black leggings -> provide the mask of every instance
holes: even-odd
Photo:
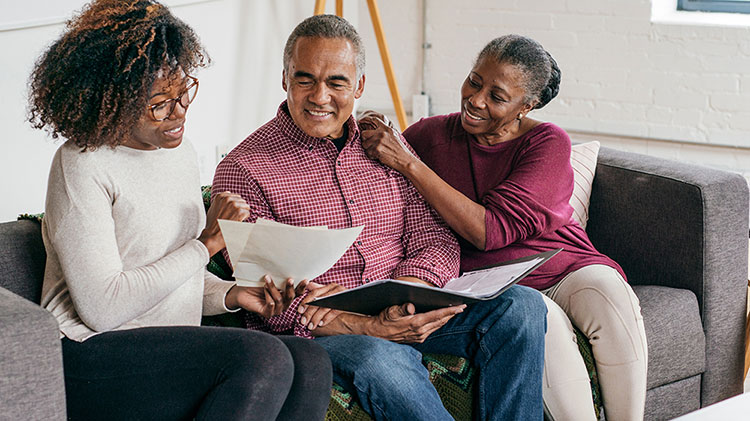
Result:
[[[80,343],[66,338],[62,340],[68,419],[93,420],[190,420],[274,420],[323,419],[329,403],[331,390],[331,363],[325,350],[311,340],[287,336],[274,336],[261,332],[235,328],[211,327],[152,327],[103,333]]]

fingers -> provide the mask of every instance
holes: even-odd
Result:
[[[388,119],[382,114],[371,110],[367,110],[361,114],[361,116],[358,122],[362,130],[371,130],[376,128],[374,121],[380,120],[384,121]]]
[[[315,298],[328,295],[345,290],[341,285],[335,284],[322,285],[310,283],[308,289],[308,295],[303,299],[298,307],[298,312],[302,315],[299,322],[304,325],[310,330],[326,325],[336,318],[341,312],[327,308],[308,305]]]
[[[419,328],[415,330],[413,335],[410,339],[415,342],[420,343],[425,341],[430,334],[437,330],[454,317],[465,309],[467,305],[463,304],[464,305],[443,308],[420,314],[414,317],[414,323]]]
[[[332,284],[322,285],[310,282],[308,288],[308,293],[306,297],[301,301],[300,305],[301,307],[309,303],[315,299],[319,297],[329,295],[341,291],[346,290],[341,285],[333,283]],[[303,312],[303,310],[299,312]]]
[[[313,330],[319,326],[321,321],[327,312],[328,308],[324,308],[315,306],[306,306],[305,310],[300,319],[300,323],[306,326],[309,330]]]
[[[447,316],[452,316],[459,313],[463,312],[466,307],[466,304],[460,304],[462,305],[446,307],[434,310],[428,312],[422,313],[418,316],[425,318],[427,321],[438,320]]]
[[[238,194],[234,194],[227,191],[217,194],[213,199],[209,213],[217,219],[226,219],[238,221],[242,221],[246,219],[250,216],[250,208],[246,201]],[[215,209],[215,213],[210,212]]]
[[[297,286],[294,291],[295,295],[296,296],[300,296],[304,294],[307,290],[310,283],[307,279],[303,279]]]
[[[325,326],[338,317],[341,313],[341,311],[332,309],[329,309],[329,310],[325,315],[319,324],[320,327]]]
[[[278,290],[270,277],[266,275],[265,277],[264,293],[265,295],[266,305],[271,316],[275,316],[280,314],[288,307],[288,303],[285,303],[280,291]]]
[[[386,117],[383,114],[373,110],[366,110],[360,114],[360,119],[368,117],[377,117],[382,118]]]
[[[415,309],[413,303],[403,303],[405,304],[391,306],[383,310],[384,311],[386,320],[396,320],[415,314]]]
[[[430,334],[437,330],[448,322],[451,318],[455,317],[457,313],[453,313],[444,317],[427,323],[423,325],[419,332],[418,336],[414,338],[414,341],[420,343],[425,341]]]
[[[290,303],[293,301],[297,294],[296,295],[296,290],[294,286],[294,281],[290,278],[289,277],[286,281],[283,296],[284,303]]]
[[[457,314],[461,313],[465,309],[465,305],[444,308],[424,313],[414,314],[414,306],[410,303],[397,306],[393,306],[384,310],[379,317],[381,321],[383,329],[383,337],[396,342],[405,343],[419,343],[423,342],[435,331],[441,327]]]
[[[373,121],[367,118],[361,120],[359,120],[358,123],[361,132],[374,130],[378,127],[377,126]]]

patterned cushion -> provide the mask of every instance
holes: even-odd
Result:
[[[600,144],[597,140],[596,141],[572,145],[571,156],[571,162],[574,172],[574,189],[569,203],[573,208],[573,213],[572,217],[585,229],[587,224],[590,195],[595,172]]]
[[[455,420],[472,420],[473,390],[476,370],[472,367],[466,359],[450,355],[426,354],[423,357],[423,362],[428,369],[429,377],[439,394],[445,407]],[[370,416],[363,410],[354,397],[340,386],[333,383],[331,400],[325,420],[330,421],[362,421],[371,420]]]

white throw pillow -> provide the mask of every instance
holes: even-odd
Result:
[[[569,203],[573,209],[573,213],[572,217],[585,229],[588,220],[590,195],[596,167],[598,154],[600,147],[600,142],[595,141],[584,143],[572,145],[571,158],[571,163],[574,173],[574,186],[572,195]]]

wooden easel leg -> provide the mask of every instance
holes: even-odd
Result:
[[[343,17],[343,0],[336,0],[336,15],[340,17]]]
[[[324,14],[325,10],[325,8],[326,0],[316,0],[314,8],[314,15],[319,15]]]
[[[744,369],[744,373],[743,378],[746,378],[750,367],[750,317],[749,315],[746,323],[745,342],[745,348]]]
[[[389,52],[383,30],[379,11],[376,0],[367,0],[369,11],[377,41],[392,99],[401,130],[405,130],[408,126],[402,100],[398,88],[395,78]]]

